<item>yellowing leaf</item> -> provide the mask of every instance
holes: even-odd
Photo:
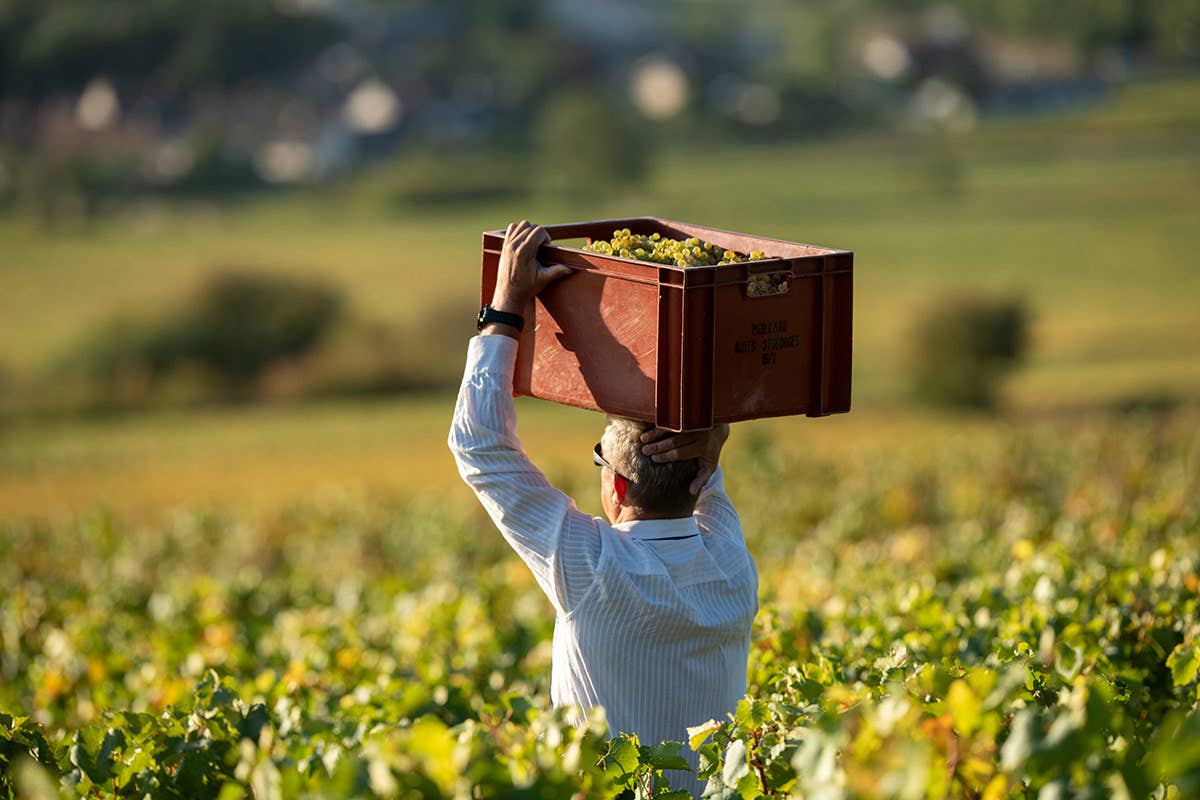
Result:
[[[959,734],[968,736],[975,732],[979,727],[981,719],[981,701],[975,694],[965,680],[960,679],[951,684],[946,701]]]
[[[720,723],[713,719],[708,720],[708,721],[697,726],[687,728],[689,746],[694,750],[698,749],[714,732],[720,728]]]
[[[429,716],[419,718],[412,726],[409,747],[411,753],[419,758],[427,774],[444,790],[451,791],[457,775],[453,760],[455,745],[455,736],[440,719]]]
[[[1007,790],[1007,779],[1002,775],[996,775],[988,784],[985,788],[981,796],[981,800],[1002,800]]]

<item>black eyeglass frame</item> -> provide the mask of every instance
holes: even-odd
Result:
[[[598,467],[606,467],[614,473],[628,482],[629,479],[619,473],[607,459],[602,455],[602,442],[597,442],[593,450],[593,463]]]

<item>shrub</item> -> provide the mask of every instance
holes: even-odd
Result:
[[[117,319],[91,336],[86,344],[66,361],[57,378],[69,384],[75,378],[79,406],[97,408],[135,406],[148,402],[167,389],[176,403],[187,400],[179,396],[180,375],[187,377],[189,399],[211,399],[211,395],[249,395],[257,378],[270,366],[313,350],[330,332],[342,315],[344,304],[340,291],[320,283],[294,278],[232,270],[215,275],[175,316],[151,318],[132,316]],[[207,391],[198,391],[197,381],[208,386]]]
[[[150,343],[146,356],[152,371],[157,372],[185,362],[194,362],[212,370],[231,382],[237,383],[253,380],[269,363],[310,350],[329,330],[342,309],[342,298],[337,291],[322,284],[275,276],[242,272],[232,272],[217,276],[199,293],[191,309],[175,322],[164,325]]]
[[[429,298],[421,310],[401,326],[358,319],[348,320],[311,352],[270,367],[260,383],[260,396],[271,399],[332,396],[368,396],[452,390],[460,381],[467,340],[475,333],[474,316],[478,297],[471,293],[449,293]]]
[[[914,329],[912,338],[913,362],[911,371],[914,393],[919,400],[930,405],[974,409],[995,408],[1000,381],[1023,359],[1027,351],[1029,314],[1023,300],[1013,297],[992,297],[975,294],[960,294],[945,297],[919,319]]]
[[[182,407],[243,400],[291,401],[309,398],[383,395],[452,390],[459,382],[466,342],[474,332],[475,294],[456,292],[429,298],[420,310],[404,324],[367,320],[350,313],[339,292],[328,286],[289,278],[234,271],[216,276],[172,316],[124,315],[97,329],[42,382],[21,409],[33,413],[107,412],[153,407]],[[0,372],[0,415],[6,390]]]

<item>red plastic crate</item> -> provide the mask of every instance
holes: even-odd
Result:
[[[538,250],[542,264],[566,264],[576,271],[547,288],[525,311],[526,326],[519,343],[513,393],[643,420],[674,431],[708,428],[715,424],[764,417],[802,414],[816,417],[850,409],[852,316],[852,252],[754,236],[651,217],[635,217],[545,226],[553,241]],[[680,239],[694,237],[743,254],[758,249],[767,259],[720,266],[679,268],[604,255],[557,243],[574,239],[609,239],[616,228]],[[481,302],[491,302],[504,235],[503,230],[483,233]],[[757,290],[765,285],[775,292],[755,297],[746,288],[754,277]]]

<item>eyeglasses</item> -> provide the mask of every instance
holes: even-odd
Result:
[[[629,480],[619,473],[607,459],[602,455],[602,443],[597,442],[593,451],[593,463],[599,467],[607,467],[615,474],[627,480]]]

